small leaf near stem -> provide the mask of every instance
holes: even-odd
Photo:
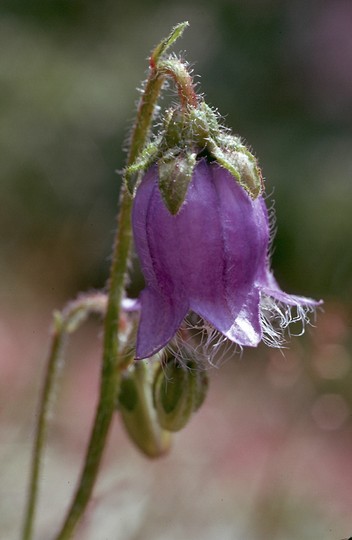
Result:
[[[150,57],[150,68],[155,69],[159,60],[166,52],[175,41],[180,37],[181,37],[184,31],[189,25],[188,21],[184,21],[186,22],[180,23],[173,28],[170,33],[168,37],[164,38],[155,48],[152,53]]]

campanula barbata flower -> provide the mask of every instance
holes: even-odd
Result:
[[[183,206],[177,215],[172,215],[164,204],[158,186],[158,171],[155,165],[149,169],[137,191],[133,209],[133,229],[136,248],[146,282],[146,287],[141,294],[141,315],[137,338],[136,355],[139,359],[149,357],[167,345],[174,336],[190,310],[195,312],[230,340],[242,346],[256,346],[263,339],[275,345],[281,343],[281,337],[270,319],[278,317],[282,328],[292,320],[291,307],[296,307],[296,317],[305,321],[306,311],[318,304],[312,299],[286,294],[280,289],[269,268],[269,226],[268,213],[262,196],[252,200],[245,190],[235,181],[228,171],[215,162],[209,163],[203,158],[196,166]]]
[[[136,348],[136,359],[148,358],[161,350],[174,338],[187,315],[192,312],[202,318],[207,326],[216,330],[229,340],[241,346],[257,346],[261,340],[273,346],[281,346],[283,342],[283,329],[293,321],[307,322],[307,312],[312,311],[318,303],[310,298],[290,295],[282,291],[272,275],[269,258],[270,228],[267,208],[262,193],[262,178],[254,157],[238,138],[230,136],[218,129],[214,114],[207,106],[202,105],[200,121],[194,122],[194,109],[190,114],[193,124],[189,130],[183,117],[181,128],[178,114],[177,123],[166,129],[164,139],[172,146],[177,131],[187,133],[188,141],[177,140],[177,146],[167,151],[167,158],[159,155],[159,162],[152,163],[144,174],[135,192],[132,217],[134,240],[146,285],[140,296],[141,309]],[[196,153],[202,145],[207,150]],[[165,155],[165,143],[160,144]],[[197,144],[192,147],[192,136]]]

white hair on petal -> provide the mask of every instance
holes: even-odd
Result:
[[[266,345],[277,348],[283,347],[287,341],[285,337],[286,328],[288,335],[301,336],[305,331],[306,324],[311,324],[308,315],[310,313],[315,313],[315,309],[312,305],[302,304],[288,305],[262,293],[260,303],[260,311],[261,323],[263,331],[263,336],[262,340]],[[301,330],[296,334],[292,334],[289,327],[295,323],[301,323]]]
[[[267,251],[268,260],[270,261],[273,255],[275,249],[274,246],[274,239],[276,235],[277,231],[276,213],[275,210],[275,201],[271,200],[271,205],[268,209],[269,234],[268,250]]]
[[[243,352],[243,347],[230,340],[204,319],[191,311],[174,337],[164,350],[161,363],[165,362],[171,358],[185,369],[193,369],[189,364],[189,360],[195,360],[198,369],[207,369],[211,367],[219,367],[236,354]],[[309,314],[315,314],[316,310],[314,305],[300,303],[298,299],[294,305],[290,305],[276,299],[262,292],[260,300],[260,318],[263,334],[262,341],[268,346],[276,348],[285,348],[287,337],[302,335],[305,331],[306,325],[311,324]],[[289,326],[296,323],[300,323],[300,330],[296,333],[292,333]]]
[[[187,368],[187,362],[190,358],[195,360],[199,369],[207,369],[210,367],[219,367],[231,357],[235,354],[242,352],[242,347],[231,341],[204,319],[191,312],[185,319],[182,326],[168,345],[165,350],[167,356],[172,355],[176,361]]]
[[[265,204],[267,212],[268,220],[269,238],[267,250],[267,255],[268,261],[270,261],[275,250],[274,245],[274,239],[276,235],[277,231],[277,224],[275,206],[275,199],[272,198],[274,191],[273,189],[270,194],[263,193],[262,196],[265,202],[269,201],[269,205]]]

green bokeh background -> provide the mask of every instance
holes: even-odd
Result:
[[[122,150],[133,116],[139,87],[146,70],[146,58],[152,46],[178,21],[189,20],[191,27],[176,47],[187,52],[186,57],[200,76],[199,84],[209,103],[219,109],[228,126],[245,138],[258,157],[266,179],[267,193],[275,197],[278,231],[273,259],[276,273],[286,288],[321,297],[351,298],[352,289],[352,187],[351,126],[352,84],[348,75],[352,49],[351,36],[340,25],[352,15],[348,2],[318,2],[232,1],[177,3],[64,0],[22,1],[2,2],[0,25],[1,122],[0,127],[1,220],[0,237],[2,282],[11,287],[21,284],[49,291],[54,289],[64,297],[80,289],[103,286],[106,279],[120,179],[115,170],[123,168],[125,156]]]

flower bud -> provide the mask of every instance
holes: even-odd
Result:
[[[195,361],[189,360],[186,364],[182,365],[171,359],[165,365],[161,365],[156,375],[154,385],[154,403],[160,425],[165,429],[172,431],[178,431],[186,425],[195,411],[200,407],[204,400],[208,386],[206,372],[199,369]]]
[[[149,457],[154,458],[158,457],[166,453],[169,449],[171,440],[170,433],[160,427],[153,404],[152,389],[153,382],[154,366],[142,361],[129,368],[122,378],[117,408],[119,409],[126,429],[130,437],[139,449]]]

